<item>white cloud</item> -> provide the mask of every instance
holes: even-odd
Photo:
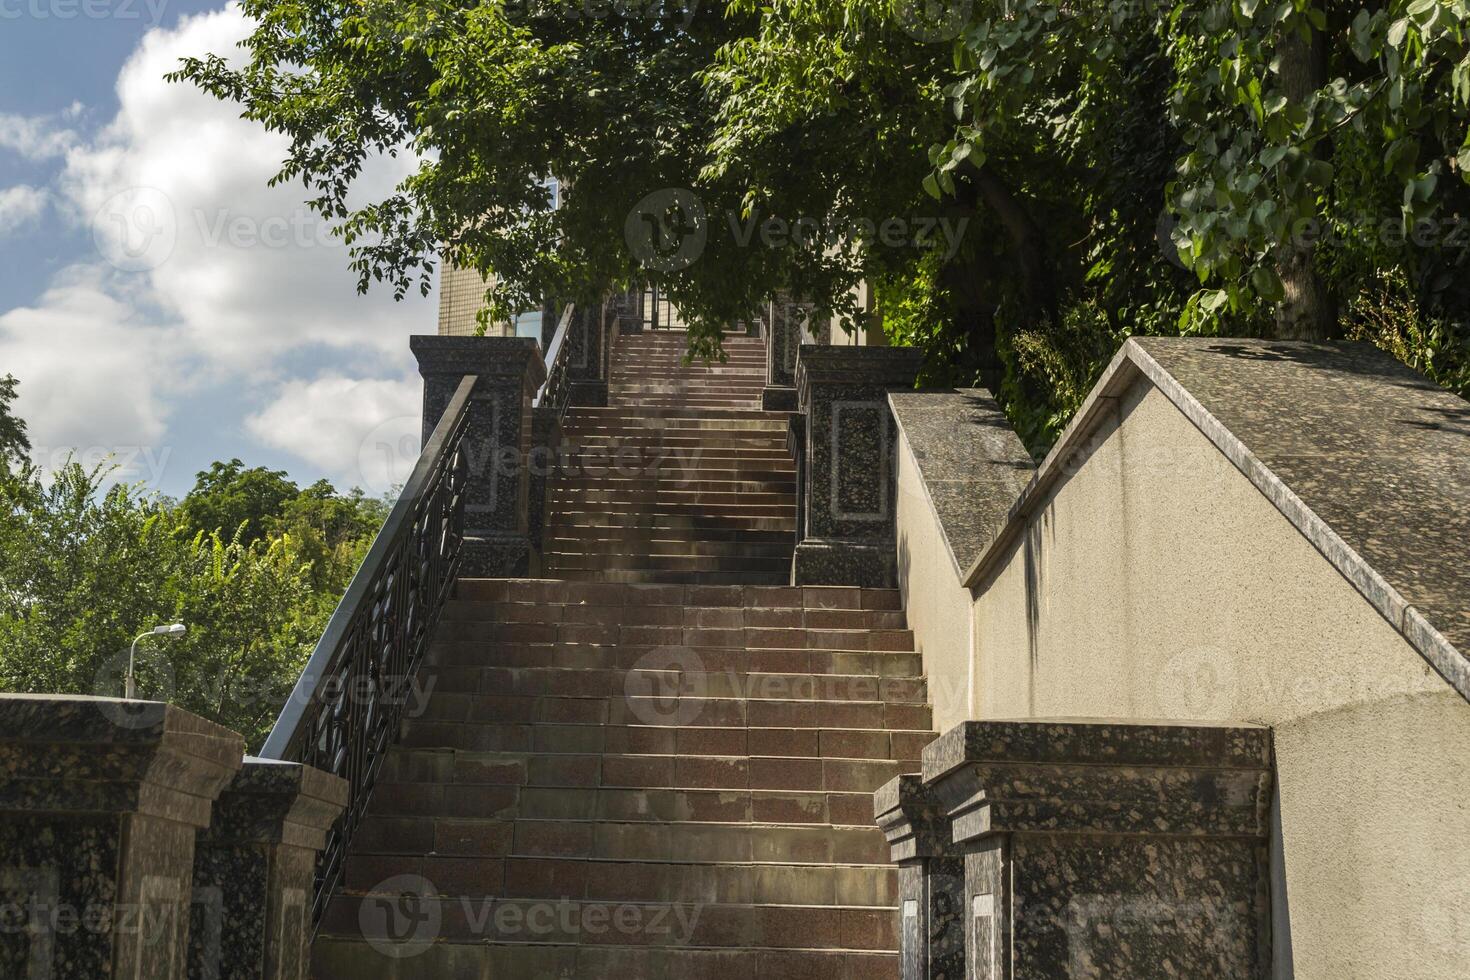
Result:
[[[357,485],[378,495],[405,481],[419,452],[421,384],[416,377],[393,380],[359,380],[329,373],[311,381],[293,381],[282,384],[270,406],[246,419],[246,428],[262,443],[291,453],[323,469],[343,485]]]
[[[80,114],[80,106],[75,104],[66,112],[58,115],[26,116],[0,112],[0,147],[18,154],[29,160],[43,160],[63,156],[77,141],[76,133],[60,124],[65,120],[70,120]]]
[[[37,219],[45,208],[49,195],[45,190],[25,185],[18,185],[0,190],[0,236],[6,236]]]
[[[239,108],[162,78],[184,54],[234,56],[250,25],[234,4],[220,11],[182,19],[174,29],[150,29],[117,77],[118,114],[100,131],[65,128],[84,115],[79,106],[47,119],[0,115],[0,147],[59,163],[51,211],[89,231],[97,249],[55,280],[34,305],[0,314],[0,362],[23,383],[20,408],[38,444],[157,444],[168,441],[169,409],[181,392],[176,376],[263,393],[272,400],[249,419],[245,429],[266,446],[286,451],[345,480],[357,472],[359,446],[383,414],[417,414],[417,385],[401,379],[410,364],[407,335],[434,330],[433,306],[416,295],[400,305],[383,289],[359,297],[347,250],[302,203],[308,193],[300,185],[268,187],[286,151],[285,139],[239,118]],[[413,168],[411,159],[374,161],[363,173],[368,194],[385,194]],[[16,222],[34,199],[16,195]],[[0,232],[7,226],[5,198],[0,198]]]
[[[168,380],[177,374],[178,350],[176,329],[139,321],[122,288],[99,277],[94,269],[75,267],[62,274],[35,306],[13,309],[0,315],[0,363],[21,381],[16,413],[27,420],[29,437],[43,464],[59,459],[70,446],[87,456],[145,448],[157,455],[165,452]]]
[[[238,108],[218,102],[189,85],[167,85],[160,79],[185,53],[233,55],[249,24],[236,6],[186,20],[174,31],[149,31],[118,77],[120,112],[99,137],[69,152],[61,182],[76,218],[91,223],[104,255],[146,274],[160,306],[176,314],[205,353],[250,369],[265,368],[287,351],[317,345],[376,354],[380,365],[398,362],[405,353],[405,323],[416,314],[427,324],[432,313],[421,300],[398,305],[385,290],[358,297],[347,249],[303,203],[308,194],[300,184],[268,187],[287,150],[287,139],[239,118]],[[385,193],[411,172],[413,161],[402,156],[374,161],[364,172],[363,185],[373,194]]]

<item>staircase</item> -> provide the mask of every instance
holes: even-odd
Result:
[[[594,445],[650,454],[687,449],[698,461],[692,488],[671,486],[661,470],[634,479],[591,472],[558,480],[550,580],[462,580],[441,621],[422,683],[428,694],[388,759],[314,950],[314,975],[322,980],[603,980],[862,980],[897,977],[897,881],[885,840],[872,822],[872,792],[895,775],[918,771],[920,750],[934,736],[923,671],[895,591],[766,585],[789,575],[794,499],[782,416],[754,411],[743,404],[755,358],[736,337],[730,365],[681,369],[672,353],[683,339],[652,335],[625,340],[613,380],[612,409],[574,409],[567,420],[582,453]]]
[[[563,423],[567,465],[549,482],[544,566],[549,576],[569,580],[721,584],[783,584],[789,579],[795,532],[795,468],[786,446],[788,414],[760,411],[760,397],[765,378],[764,343],[758,338],[726,337],[727,363],[682,365],[686,339],[682,332],[650,332],[624,338],[615,352],[609,378],[609,408],[572,407]]]

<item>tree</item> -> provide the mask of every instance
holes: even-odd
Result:
[[[1449,337],[1437,360],[1457,362],[1470,308],[1465,242],[1470,105],[1469,0],[1371,0],[1359,8],[1306,0],[1090,0],[978,0],[945,7],[916,0],[737,0],[684,12],[620,8],[601,18],[573,7],[327,0],[246,0],[258,25],[240,70],[215,57],[187,60],[176,76],[243,104],[246,115],[292,138],[278,180],[301,179],[352,244],[362,287],[382,278],[400,292],[426,281],[437,255],[499,277],[501,313],[551,296],[590,299],[611,286],[653,281],[691,317],[695,352],[713,352],[719,328],[786,288],[857,324],[851,285],[868,280],[894,333],[928,347],[930,377],[994,385],[1032,447],[1043,448],[1116,344],[1133,331],[1311,336],[1366,330],[1354,320],[1365,290],[1391,282],[1420,324],[1400,336]],[[419,170],[386,199],[352,207],[348,194],[370,154],[416,152]],[[913,216],[968,223],[957,244],[902,228],[889,247],[878,227]],[[540,176],[564,178],[564,208],[547,212]]]
[[[122,484],[104,490],[109,471],[68,462],[49,477],[31,468],[0,487],[0,686],[0,690],[119,696],[130,642],[142,631],[176,619],[189,625],[189,633],[160,647],[143,646],[138,672],[140,696],[169,700],[242,733],[257,747],[279,712],[377,529],[371,516],[381,508],[358,493],[335,499],[326,483],[315,484],[309,497],[288,500],[281,511],[243,520],[233,537],[196,529],[184,508]],[[346,514],[325,532],[302,511]],[[271,530],[246,542],[244,525],[257,520]],[[234,460],[210,470],[249,473]]]
[[[8,374],[0,378],[0,473],[19,465],[25,458],[30,449],[24,421],[13,414],[12,405],[18,395],[18,380],[13,376]]]
[[[239,458],[226,462],[214,462],[209,470],[197,473],[195,486],[182,500],[180,509],[184,522],[193,530],[233,537],[238,531],[244,544],[249,544],[262,539],[274,530],[287,503],[298,497],[300,490],[284,471],[275,471],[260,467],[246,469]]]

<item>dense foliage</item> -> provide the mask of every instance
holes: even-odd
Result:
[[[401,291],[423,283],[438,256],[497,275],[497,302],[510,309],[641,281],[659,284],[691,320],[695,351],[713,350],[721,325],[788,289],[854,325],[875,311],[892,337],[926,347],[929,381],[995,387],[1030,445],[1044,448],[1121,341],[1137,332],[1369,338],[1463,393],[1469,364],[1470,0],[1082,0],[737,0],[684,6],[495,0],[244,0],[256,23],[243,63],[208,57],[185,62],[178,76],[243,105],[246,115],[293,139],[280,179],[302,179],[353,244],[363,286],[380,277]],[[418,154],[418,171],[389,198],[353,208],[347,195],[368,157],[401,150]],[[552,173],[564,180],[564,208],[549,212],[538,179]],[[872,285],[877,310],[860,309],[852,288]]]
[[[130,643],[137,635],[157,625],[180,621],[189,627],[184,637],[148,638],[139,645],[138,696],[170,701],[243,733],[252,747],[259,747],[385,514],[382,504],[357,494],[337,495],[323,482],[300,491],[283,479],[269,481],[294,491],[271,510],[253,510],[246,491],[265,482],[262,471],[245,470],[234,460],[199,475],[198,484],[181,505],[127,486],[105,487],[106,471],[69,463],[50,476],[20,462],[0,480],[0,690],[121,696]],[[204,513],[228,516],[228,523],[198,525],[193,515]]]

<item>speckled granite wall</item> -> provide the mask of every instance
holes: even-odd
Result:
[[[102,698],[0,695],[0,896],[6,921],[0,929],[0,977],[91,980],[108,977],[181,980],[185,979],[196,831],[209,823],[212,803],[240,765],[245,744],[236,734],[168,705],[148,705],[146,710],[124,711],[125,702]]]
[[[537,342],[527,338],[413,336],[409,340],[425,382],[423,440],[428,440],[464,375],[478,376],[471,401],[465,445],[471,469],[466,501],[462,575],[478,577],[511,577],[529,574],[533,562],[528,520],[530,484],[526,461],[531,445],[531,403],[546,374]]]
[[[798,543],[793,568],[793,584],[892,587],[897,583],[894,537],[896,491],[894,453],[897,431],[887,400],[889,390],[913,388],[923,354],[914,348],[801,346],[796,373],[800,408],[806,418],[803,472],[804,539]]]
[[[1256,727],[1033,720],[970,722],[949,731],[925,749],[923,777],[896,780],[875,793],[875,810],[901,868],[901,895],[926,922],[915,929],[927,938],[927,951],[905,949],[904,979],[954,975],[961,935],[970,980],[1080,980],[1084,978],[1265,978],[1270,968],[1270,908],[1267,877],[1267,811],[1273,781],[1270,730]],[[962,887],[953,880],[957,860],[963,863]]]
[[[189,963],[189,980],[307,980],[311,906],[317,855],[324,845],[326,834],[347,803],[346,781],[302,765],[249,758],[216,804],[213,822],[199,837],[193,871],[194,900]]]

